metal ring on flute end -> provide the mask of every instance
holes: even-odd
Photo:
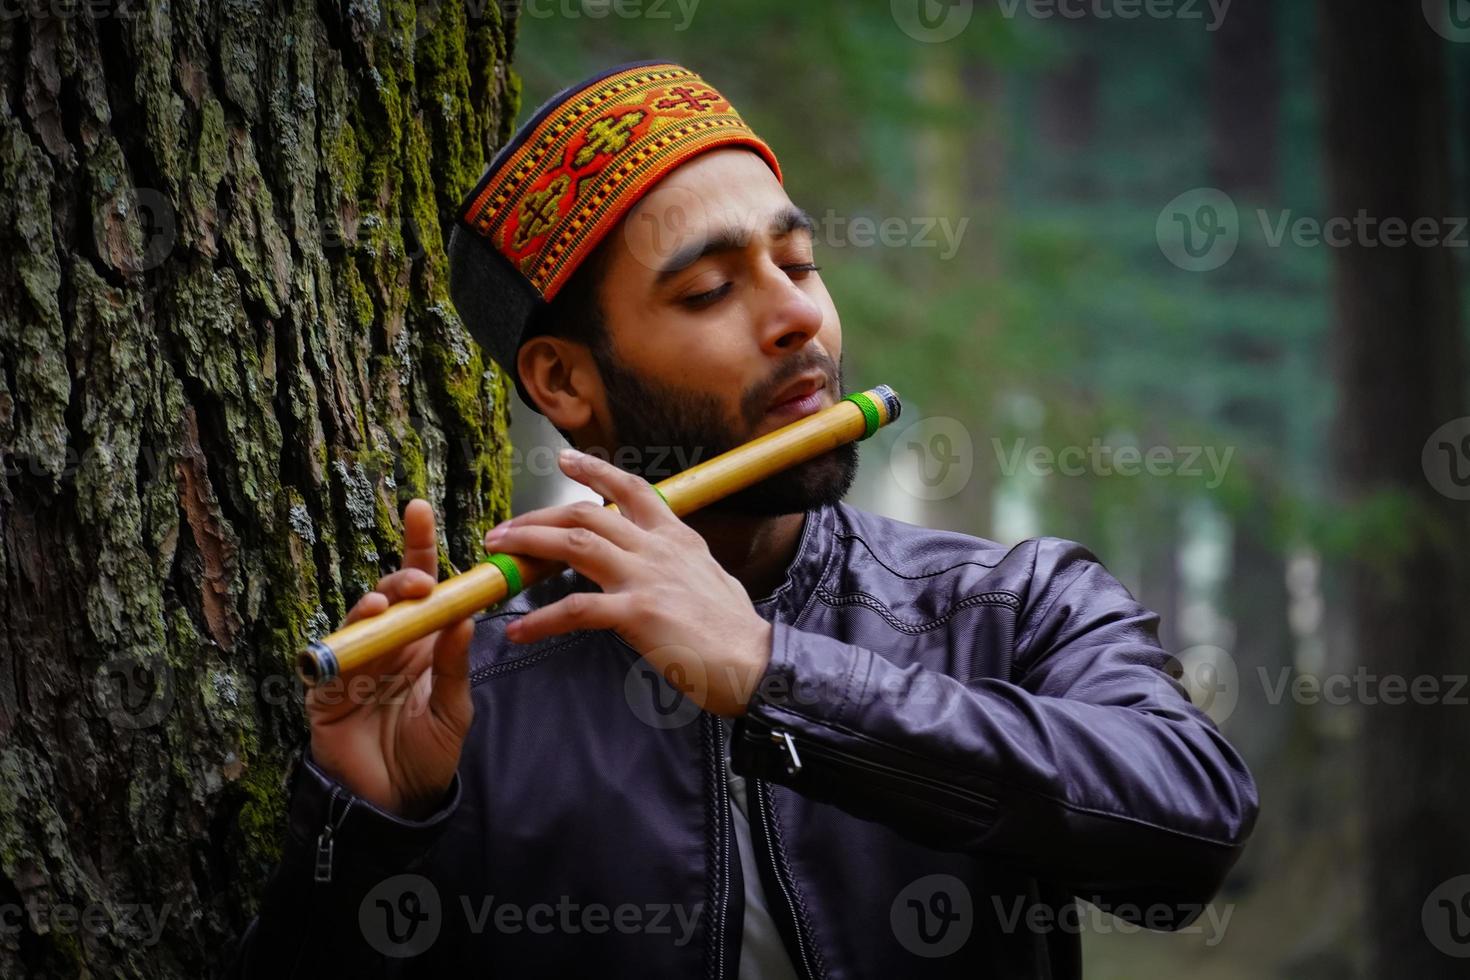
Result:
[[[305,652],[299,656],[297,666],[298,674],[305,685],[311,687],[323,682],[332,680],[338,676],[339,670],[338,660],[330,647],[319,641],[310,641]]]

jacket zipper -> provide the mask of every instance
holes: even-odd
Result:
[[[926,801],[974,819],[974,810],[980,810],[992,815],[999,806],[995,797],[973,790],[956,787],[943,781],[878,762],[841,750],[808,741],[802,744],[801,753],[809,758],[822,759],[925,788],[930,794]],[[782,750],[788,774],[795,776],[802,768],[801,758],[797,753],[795,738],[784,728],[770,728],[747,717],[747,730],[759,741],[763,736],[768,738]],[[933,799],[934,795],[968,805],[963,808]]]
[[[328,801],[325,823],[317,840],[313,880],[317,883],[328,884],[332,883],[335,842],[335,834],[339,831],[356,800],[355,796],[348,795],[345,806],[334,822],[332,815],[338,800],[345,794],[341,786],[334,785]]]
[[[780,889],[782,902],[791,924],[797,947],[798,957],[794,964],[804,980],[815,980],[816,972],[812,963],[805,930],[791,890],[791,886],[777,853],[771,829],[774,816],[766,781],[756,778],[749,778],[746,783],[754,796],[756,804],[753,810],[758,815],[762,840],[765,844],[764,852],[757,855],[769,863]]]
[[[718,774],[717,827],[718,896],[719,906],[715,921],[716,935],[716,957],[715,974],[716,980],[724,980],[726,960],[726,924],[731,884],[729,874],[729,844],[731,829],[727,824],[729,801],[728,775],[725,764],[724,732],[721,723],[707,715],[704,720],[713,730],[715,748],[713,761]]]

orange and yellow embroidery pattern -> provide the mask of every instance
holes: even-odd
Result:
[[[672,169],[694,155],[722,145],[746,146],[761,154],[779,180],[782,176],[774,153],[744,122],[726,99],[694,73],[673,63],[634,67],[609,75],[566,99],[546,115],[494,173],[488,174],[472,195],[463,222],[488,239],[530,282],[546,301],[551,299],[595,246],[648,189]]]

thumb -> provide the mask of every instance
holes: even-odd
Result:
[[[427,500],[415,497],[404,509],[404,532],[402,569],[416,568],[425,572],[437,580],[438,573],[437,537],[434,510]]]
[[[474,621],[467,617],[440,631],[434,646],[433,673],[429,698],[430,713],[461,740],[467,731],[474,716],[470,693],[468,648],[474,632]]]

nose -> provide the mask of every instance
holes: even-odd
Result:
[[[818,303],[810,296],[782,268],[769,262],[758,291],[761,306],[758,311],[761,347],[766,353],[778,355],[789,354],[799,350],[819,332],[823,323],[823,312]]]

